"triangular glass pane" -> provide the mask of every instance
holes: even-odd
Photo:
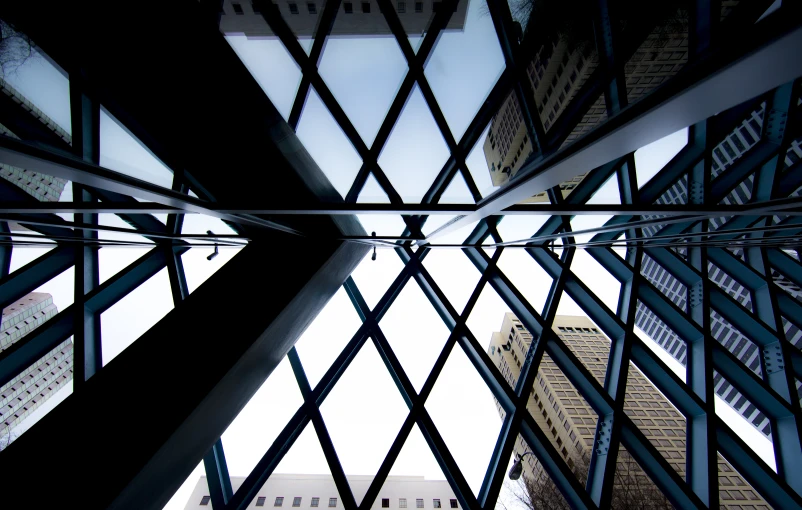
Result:
[[[617,174],[614,173],[593,195],[586,203],[589,204],[620,204],[619,182],[618,184]]]
[[[624,411],[634,424],[652,444],[679,476],[684,479],[686,472],[686,442],[687,430],[686,419],[652,383],[631,363],[628,373],[624,405]]]
[[[487,254],[487,256],[492,258],[495,253],[496,248],[492,246],[487,246],[489,247],[482,246],[483,251]],[[489,236],[485,238],[485,239],[482,243],[483,245],[487,245],[494,244],[495,240],[490,236]]]
[[[448,329],[434,309],[414,279],[410,279],[405,285],[388,311],[381,319],[380,325],[393,351],[416,390],[420,392],[449,335]]]
[[[617,311],[619,296],[621,288],[621,284],[616,278],[585,250],[580,249],[575,252],[571,266],[571,270],[614,314]]]
[[[769,468],[776,472],[776,463],[771,432],[770,420],[748,400],[743,401],[741,405],[736,409],[725,401],[722,397],[716,394],[714,400],[716,416],[735,432]],[[714,371],[714,381],[720,381],[716,384],[721,384],[719,374]],[[727,380],[726,385],[730,386]]]
[[[273,38],[268,39],[256,38],[251,38],[246,35],[232,35],[225,35],[226,40],[279,112],[285,120],[289,118],[301,78],[301,72],[296,63],[289,54],[280,40]]]
[[[160,161],[136,137],[105,109],[101,107],[100,114],[100,154],[99,165],[105,168],[170,189],[173,181],[173,173]]]
[[[278,436],[297,410],[303,405],[303,399],[295,379],[289,360],[285,357],[278,365],[227,428],[221,437],[229,475],[247,477]]]
[[[219,246],[218,256],[210,260],[207,258],[215,252],[212,247],[207,248],[199,247],[192,248],[182,255],[182,259],[188,291],[191,293],[195,290],[236,255],[242,249],[238,247]]]
[[[654,508],[669,509],[674,508],[668,500],[641,467],[624,446],[620,446],[616,463],[612,496],[612,508]]]
[[[372,342],[368,341],[361,349],[321,406],[320,410],[344,471],[348,475],[370,475],[369,479],[378,471],[400,428],[408,413],[408,409]],[[367,487],[364,483],[357,487],[349,480],[357,505],[361,502]]]
[[[461,249],[435,249],[430,251],[423,260],[423,265],[443,292],[456,311],[461,314],[471,295],[481,275],[476,267]]]
[[[314,487],[314,491],[308,499],[302,500],[301,505],[307,508],[316,506],[322,508],[326,508],[330,506],[334,508],[343,508],[343,504],[333,479],[325,456],[318,440],[314,426],[309,423],[280,462],[256,496],[255,501],[258,505],[259,498],[264,498],[268,502],[266,506],[275,506],[277,497],[285,498],[286,506],[291,506],[291,497],[301,494],[308,493],[310,482]],[[236,484],[236,480],[232,478],[232,485]]]
[[[525,249],[515,248],[506,248],[502,253],[498,262],[498,267],[510,280],[515,287],[525,298],[536,312],[543,314],[546,301],[548,297],[553,280],[541,266]],[[542,250],[542,248],[533,248],[537,250]]]
[[[321,100],[314,89],[310,89],[303,111],[301,115],[296,133],[301,142],[337,191],[343,198],[347,195],[362,163],[361,159],[352,145]]]
[[[486,155],[489,147],[485,147],[490,127],[489,124],[478,138],[476,143],[466,159],[466,165],[478,189],[483,197],[487,196],[493,192],[496,188],[491,181],[490,172],[490,163]]]
[[[124,297],[111,307],[101,314],[102,342],[102,354],[104,366],[120,353],[167,314],[174,307],[167,269],[164,268]]]
[[[417,508],[418,500],[422,499],[424,508],[436,508],[435,500],[439,501],[441,508],[459,508],[451,502],[457,500],[455,496],[417,425],[413,426],[377,497],[370,508],[381,508],[386,499],[390,508]]]
[[[511,242],[529,239],[536,234],[549,218],[549,216],[545,215],[529,216],[531,215],[509,215],[503,217],[497,226],[497,230],[501,238],[505,242]]]
[[[469,2],[463,30],[444,31],[440,36],[425,69],[425,75],[456,140],[460,139],[489,92],[498,79],[505,66],[505,62],[491,16],[487,15],[485,2]],[[465,83],[470,83],[471,87],[464,87]]]
[[[461,172],[457,172],[448,186],[440,198],[439,203],[448,204],[473,204],[474,200],[470,191]]]
[[[684,380],[686,376],[687,352],[687,343],[680,337],[651,310],[639,300],[637,304],[634,330],[637,336],[679,377]]]
[[[361,321],[344,288],[341,287],[306,329],[295,345],[311,388],[314,388],[361,325]]]
[[[371,146],[401,83],[408,69],[407,63],[383,16],[377,12],[378,6],[367,2],[359,2],[354,5],[355,10],[362,11],[351,15],[341,10],[336,17],[331,36],[327,38],[319,68],[320,74],[367,146]],[[354,16],[370,17],[370,23],[358,28],[368,31],[363,34],[338,35],[355,31]]]
[[[531,454],[523,458],[523,474],[516,482],[506,481],[499,498],[500,503],[506,508],[518,508],[560,510],[570,510],[571,506],[567,502],[558,488],[535,455]],[[519,434],[514,447],[514,454],[510,460],[507,472],[511,469],[514,461],[523,454],[532,450]],[[574,471],[578,478],[583,477],[583,473],[577,471],[584,469],[587,473],[587,466],[579,463],[574,463],[569,450],[567,459],[569,467]]]
[[[374,231],[378,237],[401,237],[407,226],[402,217],[398,215],[384,214],[357,214],[357,218],[365,230],[368,235],[372,235]],[[385,247],[380,249],[386,250]]]
[[[722,508],[731,508],[739,505],[743,508],[767,509],[771,508],[769,504],[763,498],[741,474],[733,468],[731,464],[719,453],[718,456],[718,474],[719,500]]]
[[[122,270],[150,251],[150,248],[144,247],[116,247],[109,246],[101,248],[98,252],[99,278],[99,283],[102,284]]]
[[[449,152],[444,140],[417,85],[413,89],[401,114],[379,158],[378,162],[395,189],[405,202],[419,202],[432,184],[449,156]]]
[[[155,243],[149,239],[136,233],[127,233],[102,230],[98,231],[99,241],[119,241],[131,243],[142,243],[151,245]],[[107,213],[98,214],[98,224],[100,225],[124,229],[134,232],[135,228],[115,214]]]
[[[761,351],[755,343],[728,321],[714,310],[710,308],[711,332],[713,338],[732,354],[748,368],[754,372],[757,376],[762,378],[762,372],[760,360],[761,355]]]
[[[220,32],[227,36],[235,35],[242,36],[255,40],[277,40],[275,34],[264,18],[265,14],[259,10],[260,2],[225,2],[222,7],[219,24]],[[291,31],[303,47],[310,46],[316,32],[319,18],[324,6],[324,2],[297,2],[277,3],[273,4]]]
[[[686,310],[687,304],[687,287],[671,274],[662,266],[649,256],[644,253],[641,268],[641,274],[653,285],[682,310]]]
[[[638,187],[641,188],[669,162],[681,149],[687,145],[688,139],[688,129],[684,128],[661,139],[644,146],[635,151],[634,155]]]
[[[492,393],[477,372],[460,346],[455,345],[425,405],[433,421],[466,480],[475,494],[479,492],[500,430],[499,411],[496,407]]]
[[[457,216],[453,215],[431,215],[427,217],[426,221],[421,229],[424,236],[427,236],[439,229],[439,228],[453,220]]]
[[[210,496],[209,490],[206,481],[204,463],[201,461],[176,491],[168,502],[163,508],[163,510],[181,510],[190,505],[200,505],[204,496]]]
[[[373,309],[388,289],[391,284],[403,269],[404,266],[397,254],[393,250],[385,249],[379,249],[376,260],[371,260],[371,256],[366,255],[352,274],[352,276],[369,308]]]
[[[577,215],[572,218],[570,222],[572,230],[575,232],[599,228],[605,225],[612,217],[611,215]],[[587,234],[581,234],[574,236],[576,244],[589,243],[596,234],[594,233],[589,233]]]
[[[413,35],[409,35],[408,40],[412,48],[413,52],[417,54],[418,51],[424,39],[423,35],[419,36]]]
[[[54,242],[52,246],[31,246],[19,245],[12,248],[10,265],[9,266],[9,274],[13,273],[29,263],[41,257],[57,246]],[[17,237],[11,239],[15,241],[36,241],[39,239],[33,238],[21,238]],[[29,234],[38,234],[35,232],[25,230],[24,233]],[[42,241],[50,241],[43,237]]]
[[[363,187],[358,196],[357,203],[391,203],[387,195],[378,182],[372,173],[370,173]]]
[[[4,59],[3,80],[2,89],[7,96],[14,96],[25,105],[25,109],[65,140],[71,143],[71,114],[68,75],[54,65],[52,60],[43,54],[34,44],[30,44],[29,48],[19,48],[26,52],[31,50],[31,57],[26,59],[18,66],[9,65],[10,61]],[[4,24],[4,40],[8,42],[7,50],[12,50],[13,39],[8,32],[11,28],[8,24]]]

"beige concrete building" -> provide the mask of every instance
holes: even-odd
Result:
[[[392,35],[376,0],[345,0],[341,5],[330,36],[347,36]],[[225,34],[243,34],[251,38],[269,38],[275,36],[256,5],[249,0],[224,0],[219,30]],[[293,33],[300,39],[308,39],[314,37],[319,17],[325,5],[324,0],[273,0]],[[420,36],[426,31],[434,13],[438,10],[442,2],[437,0],[399,0],[391,2],[395,7],[401,23],[406,33],[413,36]],[[463,30],[469,1],[460,1],[445,30]]]
[[[550,358],[544,353],[527,408],[571,468],[586,464],[592,450],[598,416]],[[681,477],[685,478],[686,420],[634,366],[630,364],[624,411]],[[559,316],[555,319],[553,329],[598,381],[603,384],[610,347],[610,340],[586,317]],[[513,314],[506,313],[500,331],[493,333],[488,352],[507,381],[514,387],[520,374],[523,361],[532,339],[530,334]],[[719,456],[720,507],[730,510],[767,510],[771,508],[760,497],[723,458]],[[619,475],[624,472],[637,477],[640,487],[653,487],[650,481],[628,454],[624,453],[619,456],[614,499],[618,487],[624,485]],[[527,455],[524,462],[524,475],[533,480],[544,475],[534,455]],[[529,449],[520,437],[515,447],[516,454],[521,455]]]
[[[73,343],[69,338],[0,388],[0,438],[6,435],[32,412],[73,378]],[[0,326],[0,352],[7,349],[58,313],[50,294],[33,292],[3,310]]]
[[[259,491],[257,495],[247,507],[332,508],[344,508],[332,477],[327,475],[273,474]],[[392,509],[417,508],[461,508],[447,480],[428,480],[423,477],[413,476],[388,476],[377,498],[371,508],[376,509],[388,508]],[[201,476],[186,506],[186,510],[199,510],[211,508],[211,503],[206,477]],[[374,477],[368,476],[347,476],[349,484],[358,504],[368,489]],[[236,491],[244,481],[245,477],[231,476],[232,489]]]

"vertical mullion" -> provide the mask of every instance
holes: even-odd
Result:
[[[688,262],[702,277],[688,289],[688,306],[690,317],[703,334],[688,340],[686,381],[688,385],[704,404],[705,412],[699,415],[686,417],[687,427],[686,479],[694,493],[710,508],[719,507],[718,474],[716,437],[714,424],[715,418],[710,314],[710,283],[708,275],[708,259],[707,250],[703,245],[708,227],[708,221],[695,223],[691,230],[700,236],[689,239],[698,245],[688,247]],[[691,204],[704,204],[710,201],[710,183],[713,143],[712,122],[708,121],[704,126],[698,124],[696,133],[704,142],[703,158],[693,166],[689,174],[688,197]]]
[[[594,19],[594,28],[597,50],[604,77],[607,83],[604,92],[608,118],[618,114],[627,104],[627,92],[622,64],[616,57],[614,47],[615,38],[613,31],[609,6],[609,0],[595,0],[596,9]]]
[[[74,343],[74,382],[76,389],[102,368],[102,350],[100,314],[85,305],[85,296],[99,287],[98,231],[85,229],[77,233],[80,237],[82,243],[76,246],[74,293],[75,318],[73,335]],[[87,95],[83,78],[79,71],[70,75],[70,100],[73,143],[73,149],[77,156],[92,164],[99,164],[100,151],[99,140],[100,109],[98,103]],[[97,201],[90,193],[87,187],[73,182],[73,201],[81,203],[92,203]],[[98,214],[75,213],[74,220],[87,225],[98,225]]]

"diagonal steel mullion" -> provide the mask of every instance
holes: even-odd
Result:
[[[288,352],[288,357],[304,400],[304,405],[315,430],[318,439],[344,507],[348,510],[357,510],[357,505],[352,491],[332,442],[319,408],[319,402],[316,402],[296,349],[294,347]]]
[[[329,36],[334,24],[341,2],[340,0],[326,0],[318,24],[314,37],[314,41],[309,56],[309,60],[314,63],[316,69],[320,64],[326,40]],[[297,129],[298,124],[309,90],[310,80],[304,73],[294,100],[290,115],[287,121],[293,131]]]

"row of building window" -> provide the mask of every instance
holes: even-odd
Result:
[[[276,497],[274,501],[274,507],[283,507],[285,497]],[[303,497],[293,497],[292,507],[301,507]],[[311,497],[310,507],[320,507],[320,497]],[[266,497],[258,496],[255,506],[260,507],[265,507]],[[203,496],[199,505],[205,506],[209,505],[211,499],[210,496]],[[390,508],[390,498],[382,498],[381,508]],[[407,508],[407,498],[399,498],[398,508]],[[425,508],[425,503],[423,498],[417,498],[415,508]],[[433,508],[443,508],[441,499],[433,499]],[[332,508],[337,507],[337,498],[329,498],[329,502],[328,507]],[[459,508],[457,499],[449,499],[450,508]]]
[[[240,3],[232,3],[233,12],[237,15],[244,15],[245,11]],[[290,13],[296,15],[300,13],[299,7],[297,3],[292,2],[288,4]],[[306,2],[308,14],[317,14],[317,5],[312,2]],[[424,7],[422,0],[414,2],[414,13],[423,13]],[[344,13],[351,14],[354,12],[352,2],[344,2],[343,7]],[[371,6],[370,2],[361,2],[361,13],[371,13]],[[406,13],[406,2],[401,1],[397,2],[397,13]],[[432,2],[432,12],[438,12],[442,2]],[[252,10],[254,14],[261,14],[256,4],[252,4]]]

